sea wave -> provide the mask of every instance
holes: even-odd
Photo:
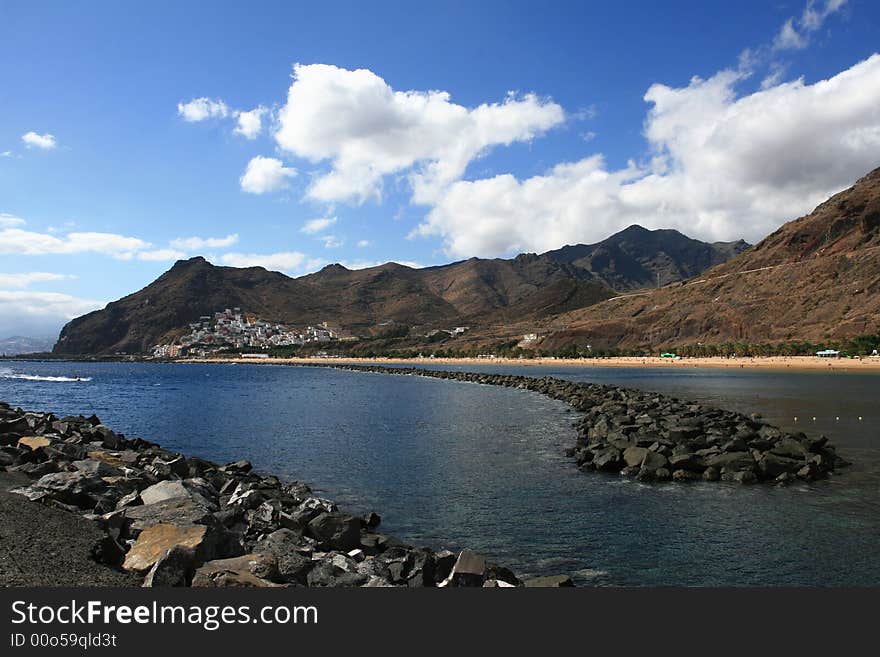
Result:
[[[88,382],[93,379],[90,377],[76,377],[54,376],[43,376],[17,373],[10,371],[6,371],[0,370],[0,378],[25,380],[30,381],[57,382]]]

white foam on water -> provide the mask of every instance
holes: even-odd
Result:
[[[76,377],[54,376],[44,376],[16,373],[11,370],[0,370],[0,378],[24,380],[31,381],[54,382],[88,382],[93,379],[90,377]]]

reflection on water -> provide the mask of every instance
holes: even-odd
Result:
[[[66,413],[95,413],[119,431],[157,440],[171,448],[217,460],[251,459],[261,470],[308,481],[353,511],[378,510],[385,530],[420,544],[476,549],[524,574],[570,573],[584,585],[792,585],[880,585],[880,560],[875,549],[880,535],[880,447],[877,436],[876,400],[880,377],[860,374],[795,373],[475,366],[469,368],[613,383],[654,390],[762,415],[785,426],[826,433],[856,466],[825,482],[782,488],[720,484],[650,485],[619,477],[579,473],[560,451],[575,439],[567,406],[529,392],[430,379],[260,365],[193,365],[10,363],[15,373],[43,377],[91,377],[91,381],[76,384],[0,377],[0,398],[28,408]]]

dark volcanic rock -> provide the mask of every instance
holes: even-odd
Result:
[[[308,523],[308,530],[313,537],[335,549],[347,551],[360,546],[360,522],[358,518],[334,512],[332,513],[324,512]]]

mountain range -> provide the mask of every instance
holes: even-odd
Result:
[[[399,327],[433,329],[465,324],[475,327],[474,335],[496,332],[500,327],[528,325],[609,299],[620,291],[686,279],[743,251],[749,246],[744,242],[710,244],[694,240],[674,230],[649,230],[634,225],[596,244],[569,246],[539,255],[522,254],[510,259],[471,259],[440,266],[417,269],[394,263],[354,271],[337,264],[296,279],[258,267],[240,268],[214,266],[201,257],[180,261],[150,285],[101,309],[70,321],[63,329],[53,351],[59,354],[143,353],[161,341],[168,340],[201,315],[236,306],[269,321],[301,326],[327,321],[362,335],[378,335]]]

